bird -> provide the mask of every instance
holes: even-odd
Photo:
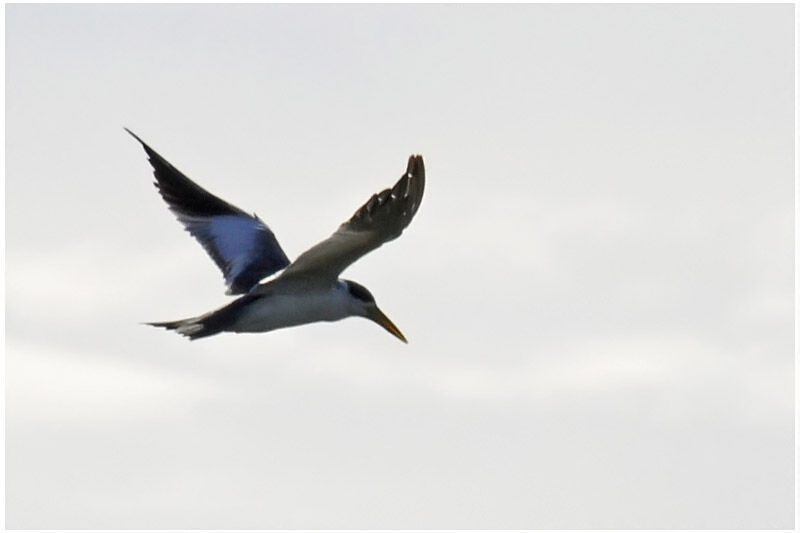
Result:
[[[215,310],[190,318],[145,324],[174,331],[193,341],[223,332],[256,333],[322,321],[336,321],[352,316],[368,318],[405,343],[407,339],[394,323],[379,308],[372,293],[360,283],[338,277],[346,268],[364,255],[401,235],[419,209],[425,187],[425,170],[422,155],[409,156],[406,171],[393,186],[374,194],[329,237],[306,250],[291,263],[272,231],[255,213],[251,215],[205,190],[171,164],[128,128],[124,128],[143,148],[153,169],[156,188],[169,209],[183,226],[202,246],[222,272],[229,295],[239,295],[235,300]],[[262,284],[263,279],[278,273]]]

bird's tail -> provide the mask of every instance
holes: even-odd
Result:
[[[181,320],[162,322],[148,322],[147,325],[164,328],[169,330],[173,330],[182,335],[192,340],[213,335],[222,331],[224,329],[208,327],[205,316],[201,316]]]
[[[234,324],[242,308],[249,304],[259,297],[248,294],[217,310],[199,316],[181,320],[162,322],[150,322],[145,324],[174,331],[192,340],[211,336],[230,329]]]

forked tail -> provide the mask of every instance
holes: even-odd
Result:
[[[222,329],[216,329],[210,328],[205,324],[204,317],[202,316],[182,320],[163,322],[148,322],[147,325],[164,328],[169,330],[173,330],[180,334],[185,336],[191,340],[193,340],[213,335],[223,331]]]
[[[214,335],[230,329],[234,324],[243,308],[260,296],[248,294],[217,310],[195,317],[176,321],[158,322],[148,322],[147,325],[163,328],[174,331],[192,340]]]

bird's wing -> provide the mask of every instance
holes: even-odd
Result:
[[[342,271],[362,256],[385,243],[398,237],[411,221],[420,206],[425,186],[425,172],[422,156],[412,155],[408,161],[407,170],[394,186],[374,195],[347,221],[341,225],[333,235],[301,254],[283,273],[283,277],[295,275],[303,276],[311,275],[321,278],[336,279]]]
[[[155,184],[169,208],[192,236],[196,238],[222,271],[230,294],[246,293],[263,278],[286,267],[289,261],[273,233],[255,214],[251,215],[213,195],[193,182],[156,152],[137,136],[125,128],[142,145],[154,170]]]

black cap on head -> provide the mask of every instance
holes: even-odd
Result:
[[[355,298],[366,303],[375,303],[375,300],[372,294],[363,286],[355,282],[348,280],[344,280],[347,287],[349,293]]]

